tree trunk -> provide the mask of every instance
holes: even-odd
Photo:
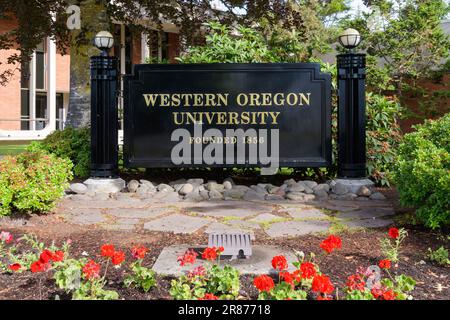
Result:
[[[109,30],[109,25],[104,5],[101,1],[91,0],[84,0],[80,2],[81,16],[81,30],[72,30],[72,35],[70,53],[70,87],[69,104],[66,125],[75,128],[89,126],[90,122],[90,70],[89,65],[90,57],[99,53],[98,49],[93,46],[92,40],[96,33],[102,30]],[[74,5],[80,1],[72,1]]]

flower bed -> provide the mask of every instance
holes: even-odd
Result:
[[[69,299],[120,299],[119,293],[111,287],[109,279],[112,269],[121,269],[123,276],[119,281],[121,287],[146,293],[157,285],[157,275],[149,268],[150,262],[147,256],[149,249],[140,245],[133,246],[130,250],[131,259],[127,260],[125,252],[117,249],[111,244],[102,245],[96,258],[75,258],[70,255],[71,242],[66,242],[59,247],[54,244],[47,247],[33,236],[25,235],[15,242],[9,232],[2,232],[0,238],[0,268],[3,273],[18,274],[32,273],[38,276],[40,289],[44,279],[51,274],[55,289],[65,293]],[[331,235],[320,243],[320,254],[296,252],[297,261],[292,261],[296,271],[288,272],[288,262],[284,256],[277,256],[272,259],[273,273],[252,278],[253,290],[258,290],[258,299],[311,299],[324,300],[335,299],[342,300],[347,299],[392,300],[411,299],[415,284],[414,279],[396,272],[401,245],[407,234],[405,230],[392,228],[387,235],[380,240],[383,256],[378,265],[359,268],[355,274],[348,275],[347,283],[343,286],[335,285],[332,278],[321,272],[320,267],[322,260],[330,257],[344,245],[339,237]],[[222,248],[206,248],[202,254],[202,258],[209,261],[208,266],[195,268],[183,276],[171,280],[169,292],[172,299],[244,299],[241,293],[242,279],[236,269],[226,265],[220,266],[220,257]],[[180,265],[188,265],[194,263],[199,254],[189,249],[185,254],[178,259]]]

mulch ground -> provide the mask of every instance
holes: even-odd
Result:
[[[168,236],[162,233],[133,233],[106,231],[99,229],[78,227],[55,221],[52,216],[38,218],[42,224],[31,227],[8,229],[17,238],[25,232],[36,234],[40,240],[48,244],[55,240],[58,245],[68,239],[72,239],[71,256],[80,257],[85,250],[91,257],[98,256],[100,245],[104,243],[113,243],[119,248],[127,252],[127,260],[132,261],[129,249],[133,244],[143,244],[152,250],[146,258],[147,265],[151,266],[165,246],[176,244],[186,244],[195,245],[208,243],[206,237],[202,235],[181,236],[175,235]],[[450,268],[436,265],[430,262],[426,257],[428,247],[435,249],[442,245],[448,246],[448,237],[440,233],[436,233],[418,228],[414,229],[409,228],[409,235],[404,244],[399,265],[395,273],[403,273],[412,277],[418,282],[413,295],[415,299],[450,299]],[[338,287],[343,287],[348,276],[355,272],[358,267],[376,264],[381,257],[378,244],[380,238],[385,236],[387,229],[372,230],[353,232],[345,232],[340,234],[343,244],[343,248],[324,258],[320,264],[322,272],[328,275]],[[51,274],[33,274],[29,272],[18,274],[0,274],[0,299],[66,299],[71,298],[56,288]],[[123,267],[119,269],[110,268],[108,272],[109,283],[107,287],[118,291],[121,299],[169,299],[170,278],[158,277],[158,286],[146,294],[136,289],[124,289],[121,282],[127,270]],[[311,251],[318,253],[320,243],[323,237],[310,235],[291,239],[276,240],[267,238],[255,240],[255,244],[276,245],[287,249],[301,250],[307,253]],[[252,299],[257,298],[257,292],[252,283],[252,277],[242,275],[241,282],[241,296]]]

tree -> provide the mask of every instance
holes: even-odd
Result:
[[[389,89],[389,85],[393,85],[401,99],[407,80],[414,80],[430,76],[442,62],[448,59],[450,50],[450,38],[442,31],[441,23],[450,11],[450,7],[445,0],[365,0],[370,12],[364,13],[355,19],[343,21],[343,26],[351,26],[361,31],[362,39],[361,48],[367,51],[370,68],[369,81],[375,91]]]

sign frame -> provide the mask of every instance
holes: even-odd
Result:
[[[124,165],[128,167],[157,168],[192,167],[259,167],[258,165],[248,164],[216,164],[210,165],[202,164],[200,165],[196,164],[176,165],[171,162],[170,155],[164,158],[140,159],[133,156],[134,152],[133,147],[133,139],[135,135],[134,129],[135,106],[131,100],[132,94],[133,86],[144,86],[142,78],[150,73],[155,76],[161,73],[177,73],[184,72],[188,73],[203,72],[219,73],[234,72],[269,72],[275,74],[282,72],[309,72],[309,81],[321,84],[321,115],[320,119],[321,123],[321,157],[311,157],[292,160],[292,158],[287,159],[280,156],[279,161],[279,167],[310,167],[314,168],[331,166],[332,162],[331,113],[331,96],[332,92],[331,83],[331,74],[321,72],[319,63],[250,63],[238,64],[214,63],[212,64],[139,64],[134,66],[133,74],[124,76],[123,108],[124,124],[124,142],[123,147],[124,161]],[[280,146],[283,142],[284,141],[280,141]]]

